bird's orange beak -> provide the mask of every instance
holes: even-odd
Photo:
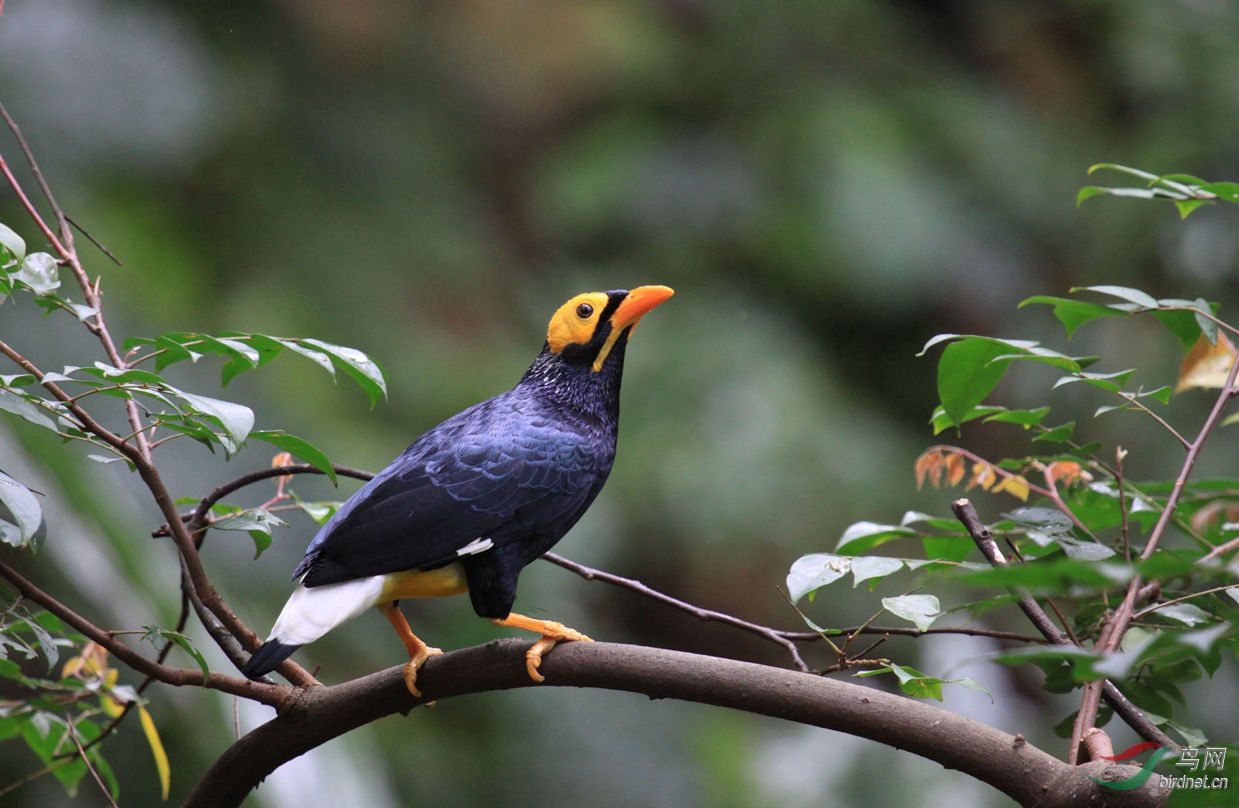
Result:
[[[675,292],[669,287],[657,285],[649,285],[632,289],[610,318],[616,333],[636,324],[645,314],[672,296]]]

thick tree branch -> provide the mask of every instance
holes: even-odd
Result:
[[[909,751],[986,782],[1025,806],[1052,808],[1075,806],[1142,808],[1164,805],[1170,791],[1159,789],[1156,777],[1136,791],[1115,791],[1096,784],[1087,775],[1114,780],[1134,775],[1134,767],[1097,763],[1075,768],[1054,758],[1024,740],[928,704],[864,686],[768,666],[637,646],[575,642],[559,644],[542,662],[548,685],[600,688],[644,694],[653,699],[669,698],[735,709],[848,733]],[[414,699],[405,688],[400,665],[338,686],[305,688],[277,717],[238,740],[203,777],[183,806],[189,808],[236,806],[270,773],[287,761],[353,729],[394,713],[405,713],[428,700],[439,700],[475,693],[533,686],[523,667],[527,641],[501,640],[431,658],[418,676],[425,699]]]

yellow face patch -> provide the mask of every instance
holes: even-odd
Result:
[[[559,308],[548,325],[547,341],[552,353],[559,354],[570,344],[584,344],[590,342],[602,312],[608,303],[608,296],[603,292],[577,295]]]

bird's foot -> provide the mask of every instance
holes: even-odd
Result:
[[[491,619],[497,625],[514,627],[537,632],[542,636],[526,651],[526,669],[532,681],[540,683],[546,680],[540,672],[540,666],[544,655],[552,649],[559,641],[576,641],[593,642],[591,638],[558,622],[534,619],[513,613],[505,619]]]
[[[423,694],[416,686],[416,679],[421,667],[430,657],[444,653],[441,649],[428,646],[423,643],[420,649],[415,653],[411,655],[403,670],[403,677],[406,687],[413,696],[420,698]]]

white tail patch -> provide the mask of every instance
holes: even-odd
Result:
[[[287,645],[304,645],[316,640],[336,626],[359,615],[382,600],[386,575],[382,575],[313,587],[297,586],[277,619],[270,638]]]
[[[458,557],[482,553],[492,548],[494,544],[490,538],[478,538],[465,545],[457,550]]]

